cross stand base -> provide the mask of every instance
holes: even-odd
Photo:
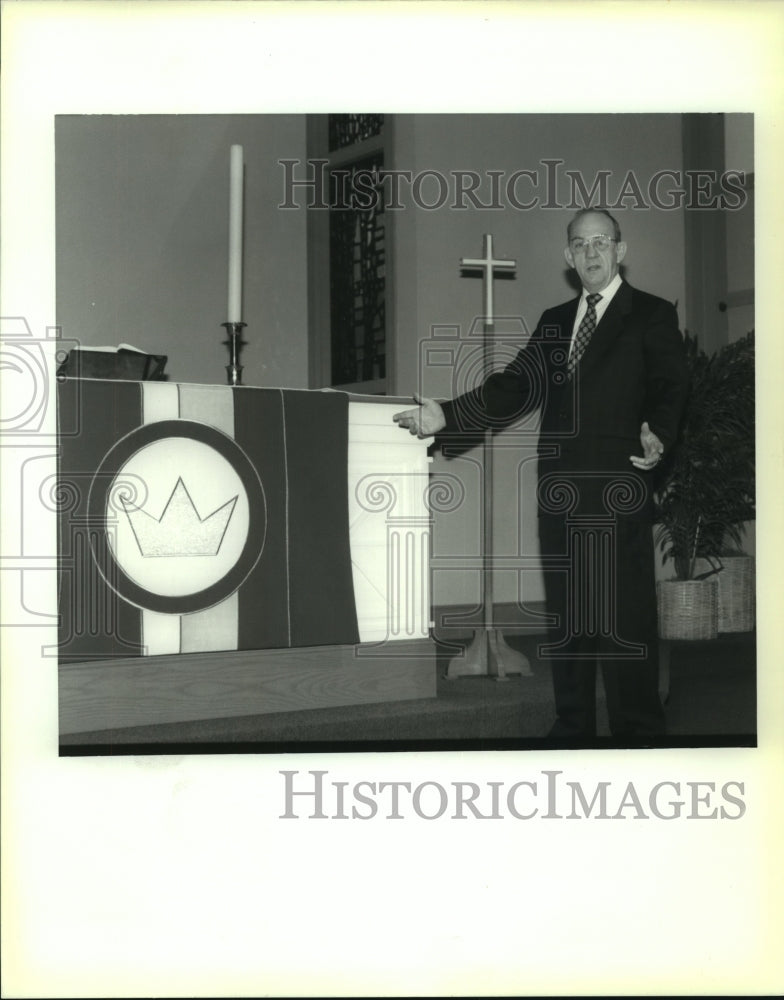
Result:
[[[473,639],[462,655],[452,659],[448,666],[445,676],[449,681],[464,676],[489,676],[500,682],[508,680],[510,675],[532,676],[533,672],[527,657],[509,646],[499,630],[493,627],[484,627],[476,630]]]

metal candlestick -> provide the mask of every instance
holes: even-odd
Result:
[[[244,342],[242,339],[242,331],[246,324],[242,322],[226,322],[221,325],[226,328],[229,339],[223,342],[228,346],[230,357],[230,364],[226,366],[228,377],[228,384],[234,386],[243,384],[241,380],[242,367],[239,363],[239,355]]]

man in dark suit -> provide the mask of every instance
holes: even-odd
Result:
[[[529,342],[505,370],[491,375],[482,385],[442,405],[433,400],[416,398],[420,406],[394,415],[400,426],[419,436],[460,434],[509,425],[533,409],[542,409],[538,453],[538,523],[548,614],[552,622],[548,644],[541,650],[551,661],[557,719],[549,736],[568,745],[590,744],[596,736],[595,684],[597,662],[601,663],[611,733],[620,743],[654,741],[664,733],[664,715],[658,692],[657,618],[652,531],[652,471],[675,440],[688,389],[684,351],[674,305],[629,286],[618,272],[627,250],[615,218],[601,209],[578,211],[568,226],[565,258],[582,283],[581,296],[544,312]]]

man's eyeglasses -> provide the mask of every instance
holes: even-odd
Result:
[[[614,238],[602,234],[586,239],[575,239],[571,240],[569,245],[573,254],[582,254],[586,252],[589,246],[598,251],[604,251],[608,250],[611,244],[617,242]]]

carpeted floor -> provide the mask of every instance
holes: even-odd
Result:
[[[196,752],[262,753],[367,750],[487,749],[549,748],[544,739],[553,720],[552,696],[549,667],[536,657],[537,637],[511,636],[508,644],[525,652],[532,665],[533,677],[513,677],[502,684],[490,678],[467,677],[449,681],[444,676],[450,653],[440,648],[437,697],[432,699],[208,720],[70,735],[61,740],[61,755]],[[711,641],[673,644],[669,695],[666,701],[667,737],[656,746],[756,746],[756,637],[748,632]],[[597,686],[598,746],[618,746],[610,742],[601,682]]]

